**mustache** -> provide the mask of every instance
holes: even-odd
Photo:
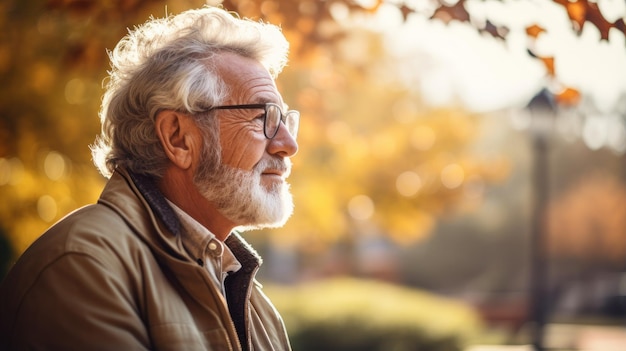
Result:
[[[263,157],[254,167],[254,172],[259,175],[268,170],[276,170],[282,173],[284,178],[287,178],[291,172],[291,168],[292,164],[290,158],[278,158],[270,156],[271,157]]]

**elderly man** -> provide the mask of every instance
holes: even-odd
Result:
[[[161,19],[154,19],[130,32],[110,54],[112,66],[101,110],[102,133],[92,149],[96,165],[109,180],[97,203],[75,211],[49,229],[20,258],[0,288],[0,350],[287,350],[291,348],[281,319],[254,277],[262,260],[235,230],[239,228],[260,228],[282,225],[292,212],[292,200],[285,180],[290,171],[290,159],[297,151],[298,111],[288,111],[273,81],[286,63],[288,44],[277,26],[239,19],[221,9],[208,7]]]

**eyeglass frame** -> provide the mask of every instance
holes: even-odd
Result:
[[[294,139],[297,137],[297,133],[299,125],[300,112],[296,110],[288,110],[284,114],[282,108],[278,104],[269,102],[267,103],[250,104],[232,105],[226,105],[214,106],[207,109],[206,112],[210,112],[214,110],[222,110],[245,109],[264,109],[263,124],[263,132],[265,137],[270,140],[274,138],[277,134],[280,127],[281,121],[287,129],[287,131]],[[274,132],[270,137],[267,132],[267,126],[268,106],[273,106],[278,109],[280,115],[280,119]],[[286,124],[286,119],[289,114],[294,114],[297,116],[295,118],[296,126],[294,135],[293,136]]]

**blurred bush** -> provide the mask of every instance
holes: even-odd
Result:
[[[417,290],[374,281],[345,278],[337,278],[296,286],[267,286],[263,289],[270,297],[284,318],[294,350],[305,351],[331,350],[336,351],[448,351],[461,350],[482,332],[483,324],[477,313],[470,307],[460,302]]]

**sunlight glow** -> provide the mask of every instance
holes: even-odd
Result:
[[[0,186],[8,184],[11,178],[11,166],[9,162],[6,158],[0,158]]]
[[[410,142],[413,147],[418,150],[423,151],[429,150],[434,144],[436,140],[436,135],[434,131],[431,127],[425,126],[416,126],[413,130],[410,137]]]
[[[626,127],[625,127],[621,117],[618,115],[612,115],[610,119],[608,130],[607,140],[606,144],[613,150],[619,154],[623,154],[626,150]]]
[[[346,122],[337,120],[339,121],[334,121],[330,123],[327,127],[326,131],[326,135],[329,141],[334,144],[340,144],[344,143],[350,139],[352,134],[351,128]]]
[[[59,153],[54,151],[50,151],[46,156],[44,162],[44,171],[47,177],[52,180],[58,180],[64,176],[66,172],[66,163],[64,157]]]
[[[349,10],[346,5],[340,2],[333,2],[330,6],[330,12],[335,21],[340,22],[344,21],[348,19],[350,13]]]
[[[9,185],[14,186],[20,184],[23,180],[25,171],[24,166],[21,160],[16,157],[8,159],[0,158],[0,185]]]
[[[355,0],[356,3],[366,8],[373,8],[377,5],[378,1],[376,0]]]
[[[47,195],[43,195],[38,199],[37,204],[37,211],[41,219],[47,222],[53,221],[57,214],[57,204],[55,200],[51,196]]]
[[[298,4],[298,8],[301,14],[306,15],[311,15],[316,13],[317,11],[317,5],[315,1],[301,1],[299,5]]]
[[[463,169],[459,164],[453,163],[443,168],[441,172],[441,181],[444,186],[450,189],[458,188],[463,182],[465,177],[465,173]]]
[[[407,87],[418,88],[428,103],[437,106],[459,103],[474,111],[484,112],[513,107],[523,107],[541,87],[550,84],[544,67],[539,61],[528,54],[528,49],[541,56],[554,56],[557,63],[555,67],[559,83],[579,90],[593,101],[602,112],[612,111],[626,93],[626,51],[624,47],[625,36],[617,30],[610,31],[610,42],[601,41],[598,29],[590,23],[584,26],[582,33],[578,35],[573,31],[571,23],[563,7],[549,1],[526,2],[473,1],[467,3],[467,9],[476,20],[490,18],[494,23],[506,25],[509,31],[505,42],[480,33],[467,24],[452,20],[449,24],[430,20],[425,15],[411,14],[403,25],[397,6],[389,4],[381,6],[375,19],[369,21],[361,20],[360,24],[386,34],[389,51],[399,60],[395,66]],[[626,11],[626,2],[619,0],[599,0],[598,5],[606,18],[611,21],[624,16]],[[526,35],[526,27],[534,24],[544,27],[546,31],[533,41]],[[416,1],[407,3],[411,7],[421,7],[420,3]],[[421,8],[422,13],[428,13],[428,9]]]
[[[80,79],[76,78],[71,80],[66,84],[65,89],[65,98],[69,104],[80,104],[84,102],[85,98],[85,83]]]
[[[407,171],[402,173],[397,177],[396,182],[396,189],[402,196],[409,197],[416,195],[422,186],[422,181],[419,175],[412,171]]]
[[[601,148],[605,143],[607,136],[608,131],[606,126],[607,122],[606,118],[599,116],[589,116],[585,121],[583,128],[582,137],[585,143],[589,148],[593,150],[597,150]]]
[[[351,217],[357,220],[366,220],[370,218],[374,214],[375,208],[373,200],[369,196],[363,195],[357,195],[350,200],[348,204],[348,211]]]
[[[377,134],[372,138],[371,145],[371,152],[374,156],[379,158],[384,159],[392,157],[396,151],[397,147],[397,141],[393,135]]]
[[[359,161],[366,157],[370,154],[370,148],[368,142],[364,138],[361,137],[357,138],[353,138],[348,142],[344,144],[345,146],[346,154],[349,159],[355,161]]]
[[[408,99],[402,99],[395,102],[392,108],[392,112],[394,119],[401,123],[410,123],[416,119],[418,114],[418,110],[416,104],[412,101]]]

